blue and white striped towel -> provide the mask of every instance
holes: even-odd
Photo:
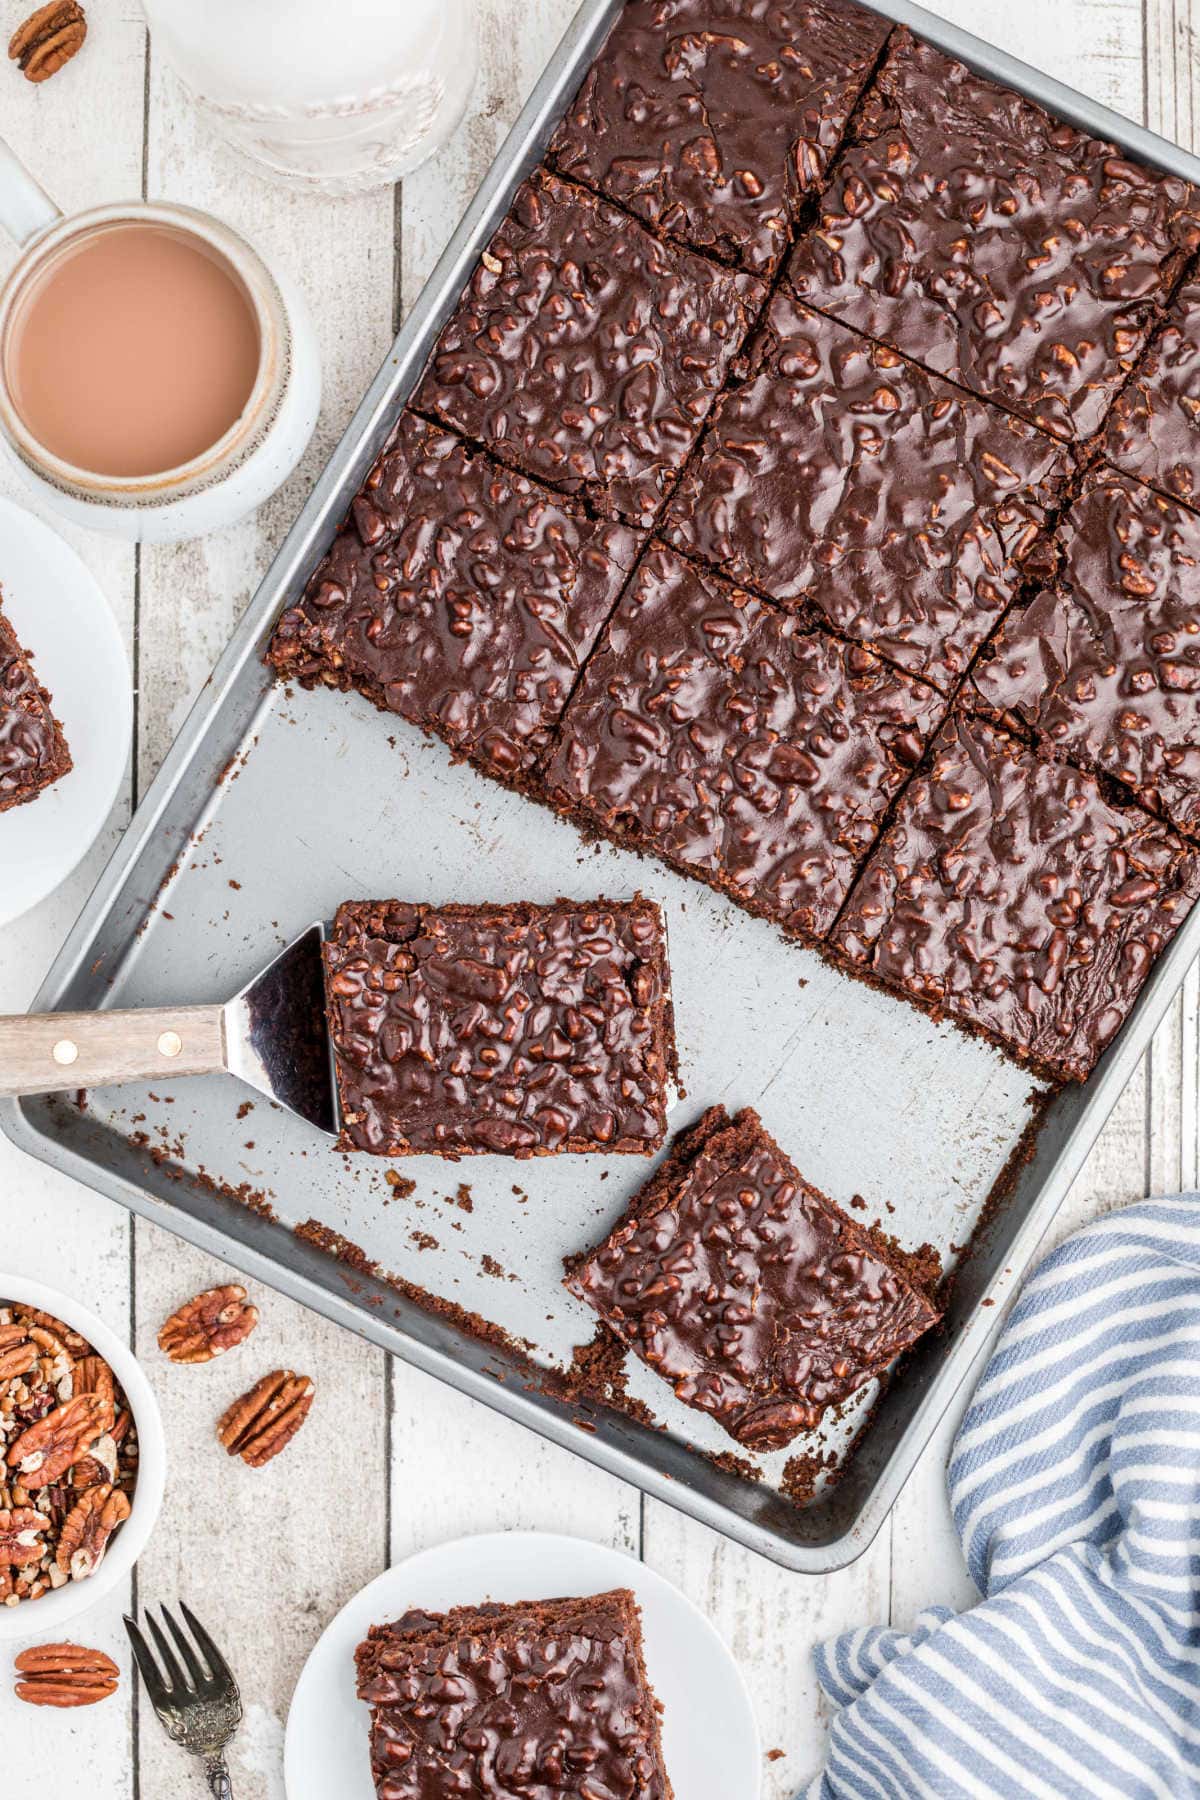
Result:
[[[810,1800],[1179,1800],[1200,1795],[1200,1193],[1138,1204],[1087,1227],[1054,1251],[1029,1280],[1003,1332],[954,1443],[948,1474],[949,1496],[969,1569],[985,1598],[967,1614],[931,1607],[910,1633],[871,1628],[845,1634],[817,1651],[820,1684],[837,1707],[826,1768],[807,1792]]]

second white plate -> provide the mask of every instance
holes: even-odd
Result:
[[[618,1587],[632,1589],[643,1611],[646,1666],[663,1711],[664,1761],[679,1800],[759,1800],[762,1754],[752,1706],[738,1667],[709,1621],[671,1584],[633,1558],[604,1546],[564,1536],[513,1532],[459,1539],[422,1552],[388,1570],[358,1593],[331,1622],[311,1653],[293,1695],[286,1733],[285,1770],[288,1800],[375,1800],[368,1755],[369,1710],[355,1696],[354,1652],[371,1625],[392,1620],[414,1607],[437,1611],[487,1600],[505,1602],[591,1594]]]
[[[95,840],[115,802],[132,744],[132,691],[128,660],[115,620],[99,585],[76,553],[44,523],[9,500],[0,498],[0,586],[4,609],[23,647],[31,654],[36,679],[51,693],[53,711],[63,729],[74,763],[71,772],[31,801],[0,814],[0,926],[12,921],[47,896],[70,874]]]

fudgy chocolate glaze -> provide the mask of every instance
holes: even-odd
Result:
[[[1200,191],[1057,119],[865,8],[830,0],[628,0],[538,167],[524,180],[443,329],[411,404],[304,597],[280,620],[268,658],[285,677],[357,690],[580,825],[659,857],[921,1004],[946,1012],[1052,1075],[1086,1075],[1191,900],[1191,859],[1154,813],[1200,838],[1191,584],[1200,385]],[[479,1069],[461,1045],[449,1077],[405,1055],[373,1061],[365,1019],[388,1031],[384,1002],[363,998],[342,1064],[367,1090],[358,1130],[366,1148],[405,1147],[389,1106],[415,1107],[418,1147],[491,1134],[524,1155],[562,1147],[584,1114],[644,1147],[660,1115],[648,1089],[610,1104],[598,1075],[539,1123],[523,1065],[495,1117]],[[953,704],[960,713],[929,769],[905,787]]]
[[[914,767],[946,704],[925,685],[912,682],[860,647],[845,645],[691,565],[671,550],[655,544],[640,565],[566,713],[545,780],[556,801],[639,843],[789,929],[817,937],[831,925],[891,798]]]
[[[496,451],[502,460],[569,493],[583,494],[605,516],[650,523],[697,436],[765,293],[761,283],[656,239],[623,214],[582,189],[540,169],[521,188],[438,341],[414,404]]]
[[[384,1155],[500,1153],[521,1157],[567,1151],[651,1153],[665,1134],[665,1084],[674,1059],[666,950],[659,908],[639,898],[632,901],[479,907],[353,901],[340,907],[325,951],[327,1001],[343,1120],[341,1147]]]
[[[1165,322],[1115,402],[1105,427],[1103,446],[1105,454],[1115,464],[1164,492],[1200,507],[1200,282],[1194,279],[1181,286]]]
[[[72,768],[72,760],[60,727],[52,714],[49,694],[38,683],[29,660],[4,614],[0,610],[0,813],[29,801]]]
[[[786,249],[799,203],[823,178],[853,108],[887,35],[888,22],[843,0],[635,0],[626,6],[551,143],[549,157],[561,170],[620,202],[658,231],[758,273],[770,273]]]
[[[821,202],[820,219],[797,246],[789,270],[801,297],[981,394],[992,396],[1064,438],[1086,438],[1100,426],[1113,396],[1133,365],[1180,264],[1180,252],[1196,247],[1198,195],[1188,184],[1126,160],[1116,148],[1053,119],[1035,103],[970,71],[900,28]]]
[[[379,1800],[507,1800],[518,1794],[544,1800],[672,1800],[672,1789],[662,1763],[655,1703],[645,1672],[636,1605],[630,1593],[620,1590],[592,1598],[456,1609],[443,1616],[414,1611],[392,1625],[375,1627],[357,1652],[359,1698],[372,1708],[371,1759]]]
[[[805,1182],[749,1108],[732,1120],[716,1106],[673,1149],[669,1160],[607,1240],[585,1258],[566,1281],[644,1361],[672,1385],[683,1403],[712,1415],[737,1442],[760,1451],[780,1448],[871,1379],[937,1320],[937,1310],[823,1194]]]
[[[1007,620],[992,655],[974,671],[974,689],[985,706],[1012,719],[1065,759],[1115,777],[1135,790],[1142,802],[1191,834],[1200,833],[1200,517],[1135,481],[1101,468],[1089,476],[1060,533],[1064,554],[1060,583]]]
[[[1137,808],[1110,805],[1091,776],[1041,757],[984,721],[954,716],[934,744],[929,771],[919,773],[902,795],[894,818],[865,866],[832,939],[838,950],[869,976],[984,1034],[1050,1077],[1084,1079],[1127,1015],[1148,973],[1200,894],[1200,861],[1175,833]]]
[[[504,780],[522,776],[543,752],[581,666],[632,567],[641,539],[629,526],[593,520],[559,495],[471,450],[450,432],[405,413],[299,604],[282,614],[268,656],[274,667],[306,684],[357,688],[379,705],[444,738],[453,748]]]
[[[733,578],[786,603],[810,600],[839,632],[864,642],[945,689],[952,687],[1016,593],[1023,558],[1032,551],[1065,491],[1066,456],[1054,440],[779,294],[754,345],[751,378],[721,396],[698,455],[691,460],[669,507],[663,535]]]

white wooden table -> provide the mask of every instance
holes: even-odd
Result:
[[[232,1759],[237,1800],[283,1800],[281,1745],[289,1698],[304,1657],[330,1615],[371,1575],[414,1549],[465,1532],[520,1526],[577,1533],[633,1551],[678,1584],[711,1616],[741,1662],[757,1705],[765,1749],[764,1800],[791,1797],[819,1763],[825,1722],[810,1664],[813,1644],[854,1623],[910,1620],[924,1604],[971,1600],[942,1490],[950,1417],[869,1553],[826,1580],[788,1575],[270,1293],[263,1293],[253,1371],[283,1364],[313,1373],[320,1395],[301,1445],[259,1473],[214,1454],[213,1420],[252,1373],[241,1357],[198,1370],[169,1367],[153,1345],[159,1323],[182,1299],[232,1272],[85,1190],[48,1174],[0,1141],[0,1260],[79,1294],[134,1339],[163,1405],[172,1465],[163,1520],[136,1573],[137,1597],[125,1592],[82,1621],[75,1635],[128,1661],[119,1615],[132,1599],[187,1599],[215,1632],[241,1676],[248,1713]],[[86,533],[73,539],[101,582],[128,638],[138,693],[130,783],[100,843],[64,890],[0,936],[0,1012],[24,1008],[303,497],[574,8],[574,0],[480,0],[484,56],[470,114],[453,147],[397,190],[339,202],[297,197],[258,179],[213,142],[150,49],[137,0],[91,0],[91,38],[76,64],[38,90],[0,66],[0,129],[66,208],[143,194],[191,202],[225,216],[300,278],[321,328],[326,397],[316,438],[300,472],[257,518],[202,542],[140,552]],[[942,12],[1126,114],[1194,148],[1200,0],[941,0]],[[60,1800],[82,1790],[102,1800],[166,1800],[203,1790],[199,1778],[162,1736],[127,1673],[115,1699],[73,1715],[20,1707],[0,1670],[0,1792]],[[1200,1011],[1194,970],[1058,1220],[1057,1232],[1144,1193],[1197,1184]],[[0,29],[5,40],[33,0],[1,0]]]

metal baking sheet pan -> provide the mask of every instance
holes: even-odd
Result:
[[[492,901],[647,892],[667,912],[685,1098],[672,1113],[676,1129],[708,1104],[753,1105],[805,1174],[866,1223],[877,1219],[909,1249],[930,1241],[957,1272],[944,1329],[921,1344],[880,1394],[869,1389],[827,1430],[756,1462],[757,1482],[713,1461],[737,1446],[630,1358],[629,1391],[653,1415],[651,1424],[541,1388],[519,1357],[294,1235],[311,1218],[347,1238],[383,1269],[527,1341],[538,1363],[561,1366],[593,1333],[594,1317],[560,1287],[562,1257],[596,1241],[622,1211],[648,1166],[631,1157],[379,1161],[341,1156],[309,1129],[224,1078],[88,1094],[83,1105],[43,1098],[2,1104],[0,1124],[20,1147],[787,1567],[819,1573],[845,1564],[867,1547],[997,1317],[981,1301],[1001,1302],[1027,1262],[1200,946],[1200,908],[1180,932],[1091,1081],[1052,1100],[1029,1159],[994,1193],[1030,1123],[1037,1084],[990,1048],[844,976],[700,886],[623,851],[585,844],[571,827],[450,760],[447,751],[356,698],[276,687],[260,661],[275,617],[303,586],[385,438],[478,254],[582,77],[620,0],[585,1],[253,602],[42,988],[41,1010],[223,999],[299,929],[351,897]],[[1200,183],[1200,161],[902,0],[876,9],[1138,158]],[[784,1496],[790,1456],[832,1450],[845,1466],[801,1507]],[[416,1184],[409,1196],[388,1185],[388,1167]]]

